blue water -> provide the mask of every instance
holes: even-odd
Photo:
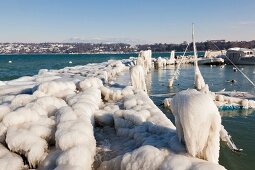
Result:
[[[8,80],[20,77],[21,76],[29,76],[37,74],[40,69],[58,69],[63,68],[68,66],[83,65],[90,63],[97,63],[106,61],[110,59],[119,59],[128,58],[133,55],[131,54],[125,54],[121,55],[117,54],[106,54],[108,55],[102,54],[71,54],[73,55],[65,54],[54,54],[50,55],[44,54],[39,55],[38,54],[34,55],[0,55],[0,80]],[[72,61],[72,64],[69,64],[69,61]],[[12,63],[8,63],[11,59]]]
[[[58,69],[63,68],[68,66],[83,65],[90,63],[98,63],[106,61],[112,59],[123,59],[128,58],[132,56],[137,58],[137,54],[133,53],[134,54],[38,54],[30,55],[32,54],[16,55],[0,55],[0,80],[9,80],[17,78],[23,76],[29,76],[37,74],[40,69]],[[168,53],[153,53],[153,57],[168,57],[171,55]],[[204,53],[200,51],[199,55],[203,55]],[[177,55],[182,55],[182,53],[177,53]],[[187,55],[192,55],[192,53],[187,53]],[[72,64],[69,64],[69,61],[72,61]],[[13,63],[9,63],[10,60]]]
[[[59,69],[68,66],[82,65],[90,63],[97,63],[109,60],[110,59],[122,59],[131,57],[132,56],[136,58],[137,54],[74,54],[70,55],[62,54],[56,54],[52,55],[0,55],[0,80],[9,80],[23,76],[37,74],[39,70],[44,68],[49,69]],[[240,155],[231,151],[222,144],[220,154],[220,164],[224,165],[227,169],[238,170],[242,169],[249,170],[253,170],[255,166],[255,110],[246,110],[242,111],[221,111],[222,116],[222,123],[232,136],[237,146],[245,150]],[[255,93],[254,87],[238,72],[234,72],[232,66],[225,66],[225,68],[205,66],[200,66],[201,73],[202,73],[206,82],[210,86],[210,90],[217,91],[224,89],[227,91],[231,91],[235,90]],[[179,78],[174,83],[174,87],[170,89],[167,85],[168,79],[174,74],[174,67],[172,66],[162,70],[153,70],[151,74],[148,75],[149,93],[152,94],[159,94],[174,93],[184,89],[191,88],[193,87],[194,77],[193,65],[183,65],[181,69]],[[167,110],[160,106],[161,103],[165,97],[161,97],[151,96],[151,98],[170,119],[174,122],[173,116],[169,110]],[[255,66],[240,66],[247,75],[255,82]],[[168,57],[170,53],[154,53],[152,57]],[[235,83],[229,83],[228,81],[234,79],[238,81]],[[12,63],[7,63],[10,59]],[[72,60],[72,64],[68,63]]]

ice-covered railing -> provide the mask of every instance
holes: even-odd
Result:
[[[94,114],[101,103],[101,88],[103,84],[113,80],[122,72],[128,69],[121,61],[114,61],[112,60],[107,62],[82,66],[70,67],[59,70],[40,70],[38,75],[30,77],[23,77],[9,81],[1,82],[0,91],[0,138],[2,155],[0,159],[0,167],[13,170],[26,168],[59,169],[72,169],[76,168],[85,169],[91,169],[94,160],[96,144],[93,133],[94,119]],[[15,162],[15,164],[6,164],[7,160],[9,162]]]
[[[107,152],[114,153],[115,156],[108,158],[101,163],[98,169],[138,169],[170,169],[175,168],[188,169],[192,168],[197,169],[225,169],[222,166],[189,156],[186,151],[184,145],[178,141],[175,127],[169,119],[160,111],[143,91],[134,90],[123,98],[123,108],[117,108],[113,115],[114,123],[113,125],[116,131],[116,137],[111,133],[109,139],[103,139],[111,141],[111,138],[114,138],[109,148],[108,146]],[[102,125],[104,120],[100,119]],[[109,111],[104,113],[109,115]]]
[[[56,140],[56,144],[57,148],[61,150],[61,153],[58,157],[56,161],[57,166],[56,169],[61,169],[65,168],[72,169],[78,168],[85,169],[90,169],[94,161],[94,157],[96,153],[96,143],[93,132],[94,117],[93,115],[96,110],[98,110],[101,100],[101,94],[100,90],[94,87],[90,87],[76,95],[68,97],[67,102],[70,107],[62,107],[59,111],[57,117],[57,129],[55,134]]]
[[[46,157],[48,149],[48,143],[51,143],[54,138],[54,129],[55,123],[53,115],[56,110],[61,107],[67,105],[64,101],[55,97],[44,96],[46,97],[40,97],[33,102],[27,104],[23,107],[21,107],[11,112],[5,114],[0,124],[1,143],[6,143],[9,149],[13,152],[15,152],[25,156],[28,162],[30,167],[37,167],[40,162]]]
[[[41,69],[38,73],[38,75],[30,76],[26,76],[16,79],[8,81],[0,81],[0,103],[4,95],[5,96],[8,95],[8,96],[20,94],[22,93],[27,94],[31,94],[33,87],[42,83],[55,80],[61,80],[59,81],[68,80],[75,82],[75,83],[81,80],[84,80],[85,77],[96,77],[100,79],[105,83],[112,80],[120,73],[130,68],[122,64],[129,61],[132,62],[132,59],[124,59],[123,61],[119,60],[110,60],[106,62],[94,64],[89,64],[82,66],[66,67],[62,69],[58,70],[53,70]]]

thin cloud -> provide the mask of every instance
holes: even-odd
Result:
[[[255,25],[255,21],[242,21],[238,23],[240,24],[238,25]]]

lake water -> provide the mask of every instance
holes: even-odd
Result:
[[[59,69],[68,66],[82,65],[90,63],[97,63],[109,60],[110,59],[122,59],[131,57],[132,56],[136,58],[137,54],[74,54],[70,55],[66,54],[57,55],[0,55],[0,80],[9,80],[23,76],[37,74],[39,70],[44,68],[49,69]],[[255,110],[244,110],[242,111],[227,111],[221,112],[222,116],[222,123],[231,135],[236,145],[244,150],[244,151],[239,154],[232,152],[223,144],[221,145],[220,158],[220,163],[228,169],[237,170],[243,169],[248,170],[253,170],[255,166],[255,148],[253,144],[255,144]],[[149,76],[148,74],[149,84],[149,93],[155,104],[159,106],[162,111],[174,122],[172,114],[161,106],[160,105],[165,97],[158,97],[154,95],[161,94],[174,93],[184,89],[191,88],[193,87],[194,79],[194,71],[192,65],[183,65],[180,71],[179,79],[174,82],[174,87],[170,89],[167,85],[168,80],[174,73],[174,66],[169,66],[168,68],[160,70],[153,70]],[[235,90],[255,93],[254,87],[238,72],[234,72],[232,66],[226,66],[223,68],[212,66],[214,67],[206,66],[200,66],[201,73],[204,77],[206,83],[210,85],[210,90],[215,91],[219,91],[223,89],[227,91],[233,91]],[[240,66],[245,74],[246,73],[255,83],[255,66]],[[152,57],[160,57],[158,56],[166,57],[170,55],[169,53],[154,53]],[[228,80],[232,80],[234,79],[238,81],[235,83],[229,83]],[[12,63],[8,63],[11,59]],[[71,65],[68,61],[72,61]]]
[[[137,54],[133,53],[134,54],[34,54],[30,55],[26,54],[12,55],[0,55],[0,80],[9,80],[17,78],[23,76],[29,76],[37,74],[40,69],[58,69],[63,68],[68,66],[83,65],[90,63],[98,63],[106,61],[112,59],[123,59],[128,58],[132,56],[137,58]],[[154,53],[152,57],[160,57],[158,56],[167,57],[171,55],[168,53]],[[205,53],[201,52],[197,54],[201,56]],[[192,53],[188,53],[185,55],[192,55]],[[178,53],[175,55],[180,55],[183,53]],[[69,61],[73,62],[70,65]],[[10,60],[13,63],[9,63]]]
[[[220,164],[231,170],[238,170],[242,169],[247,170],[254,170],[255,166],[255,146],[254,148],[255,140],[255,110],[251,110],[227,111],[221,111],[222,119],[222,123],[227,131],[229,132],[233,140],[238,147],[243,149],[243,152],[239,153],[235,153],[229,150],[225,144],[221,144],[220,157]],[[174,73],[174,66],[169,66],[168,68],[161,70],[153,70],[150,76],[151,82],[150,89],[151,98],[155,104],[159,106],[162,111],[174,122],[174,118],[170,111],[164,108],[160,105],[166,96],[161,97],[157,94],[161,94],[174,93],[184,89],[191,88],[194,86],[194,69],[193,65],[183,65],[180,71],[179,79],[174,82],[174,88],[168,88],[168,80]],[[220,66],[212,66],[214,67],[206,66],[199,66],[206,83],[209,84],[210,90],[216,92],[224,89],[227,91],[242,91],[254,93],[255,89],[239,72],[234,72],[232,66],[227,65],[223,68],[220,68]],[[240,66],[246,74],[250,77],[253,82],[255,82],[255,66]],[[233,79],[238,81],[235,83],[230,83],[226,81]]]

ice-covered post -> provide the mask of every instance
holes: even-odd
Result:
[[[178,137],[180,141],[185,143],[187,151],[191,156],[200,158],[214,163],[218,163],[219,154],[220,146],[220,142],[221,118],[217,108],[213,101],[209,96],[194,89],[190,89],[177,93],[176,95],[170,102],[171,108],[172,112],[175,117],[175,121]]]
[[[143,90],[143,91],[147,92],[147,90],[145,80],[145,76],[143,67],[141,65],[137,65],[133,67],[131,67],[130,72],[131,83],[134,88]]]
[[[206,85],[203,77],[199,69],[197,59],[197,51],[195,41],[194,27],[194,23],[192,23],[192,39],[193,43],[194,57],[194,63],[195,79],[195,87],[198,91],[199,90],[203,89]],[[209,91],[209,90],[210,89],[206,90]]]
[[[150,72],[152,66],[151,59],[152,54],[151,50],[147,50],[145,51],[140,51],[138,57],[137,61],[137,65],[139,65],[143,66],[144,72],[146,75],[149,71]]]

